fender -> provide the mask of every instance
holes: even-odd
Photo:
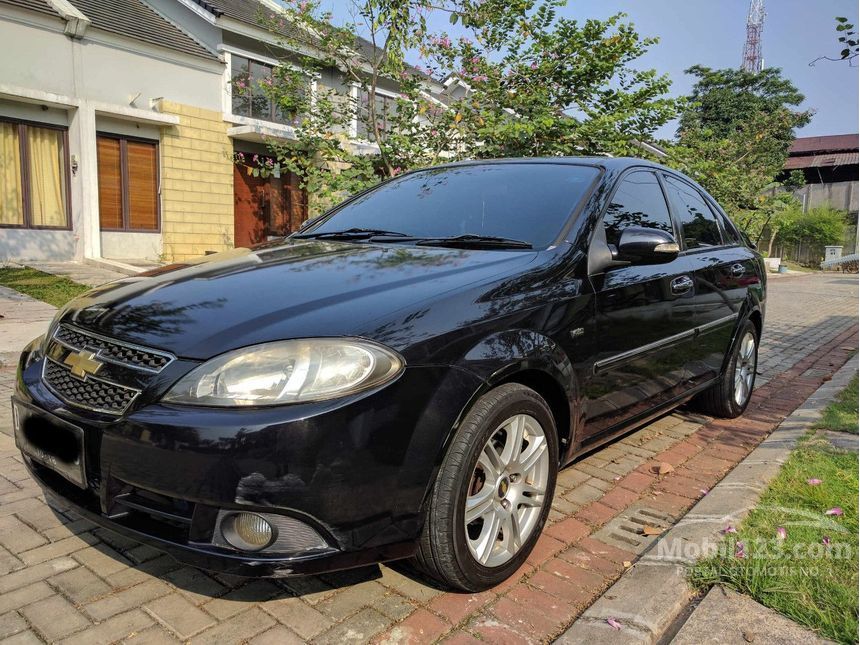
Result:
[[[504,382],[515,381],[518,374],[537,372],[549,377],[558,388],[566,403],[566,410],[569,421],[568,427],[557,428],[561,436],[560,457],[566,462],[567,451],[576,443],[574,439],[582,423],[577,410],[583,409],[579,403],[580,389],[576,370],[567,353],[554,339],[537,331],[525,329],[512,329],[493,334],[484,338],[465,354],[456,366],[476,375],[483,383],[470,397],[448,439],[445,448],[462,420],[475,401],[491,389]]]
[[[748,290],[747,295],[742,306],[733,330],[730,343],[729,348],[734,348],[735,344],[738,340],[739,331],[743,323],[756,313],[761,317],[762,327],[761,331],[763,336],[765,315],[764,304],[752,290]],[[732,352],[728,350],[723,360],[720,375],[722,376],[728,367]],[[759,337],[759,346],[762,339]]]

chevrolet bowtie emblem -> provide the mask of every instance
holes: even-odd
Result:
[[[63,362],[71,368],[71,373],[80,378],[84,378],[87,374],[94,375],[102,368],[103,363],[96,360],[96,353],[84,350],[68,353]]]

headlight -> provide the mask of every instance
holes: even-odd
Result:
[[[331,399],[373,388],[391,380],[398,375],[404,364],[399,356],[382,346],[364,340],[343,338],[291,340],[262,344],[229,352],[210,360],[192,371],[173,386],[164,398],[165,402],[207,406],[237,407],[244,406],[266,406]]]

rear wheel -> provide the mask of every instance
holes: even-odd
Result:
[[[518,384],[505,384],[489,392],[477,401],[458,430],[442,464],[425,511],[424,526],[415,563],[430,576],[449,586],[472,592],[489,588],[505,580],[521,566],[532,549],[546,521],[552,498],[558,463],[558,443],[556,427],[548,405],[534,390]]]
[[[752,395],[757,368],[758,336],[755,325],[747,319],[741,326],[737,335],[726,370],[717,382],[707,390],[698,396],[695,402],[697,407],[709,415],[724,418],[733,418],[742,414],[746,408]]]

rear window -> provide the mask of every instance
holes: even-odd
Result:
[[[679,220],[685,245],[687,249],[705,248],[723,245],[720,228],[714,213],[698,190],[686,183],[672,177],[666,176],[666,182],[668,197],[673,206]]]
[[[408,174],[385,183],[340,208],[330,218],[309,230],[316,234],[358,228],[394,231],[417,237],[452,237],[462,235],[487,235],[527,241],[535,248],[546,248],[558,237],[575,208],[586,195],[599,172],[595,167],[566,164],[534,163],[501,163],[435,168]]]

